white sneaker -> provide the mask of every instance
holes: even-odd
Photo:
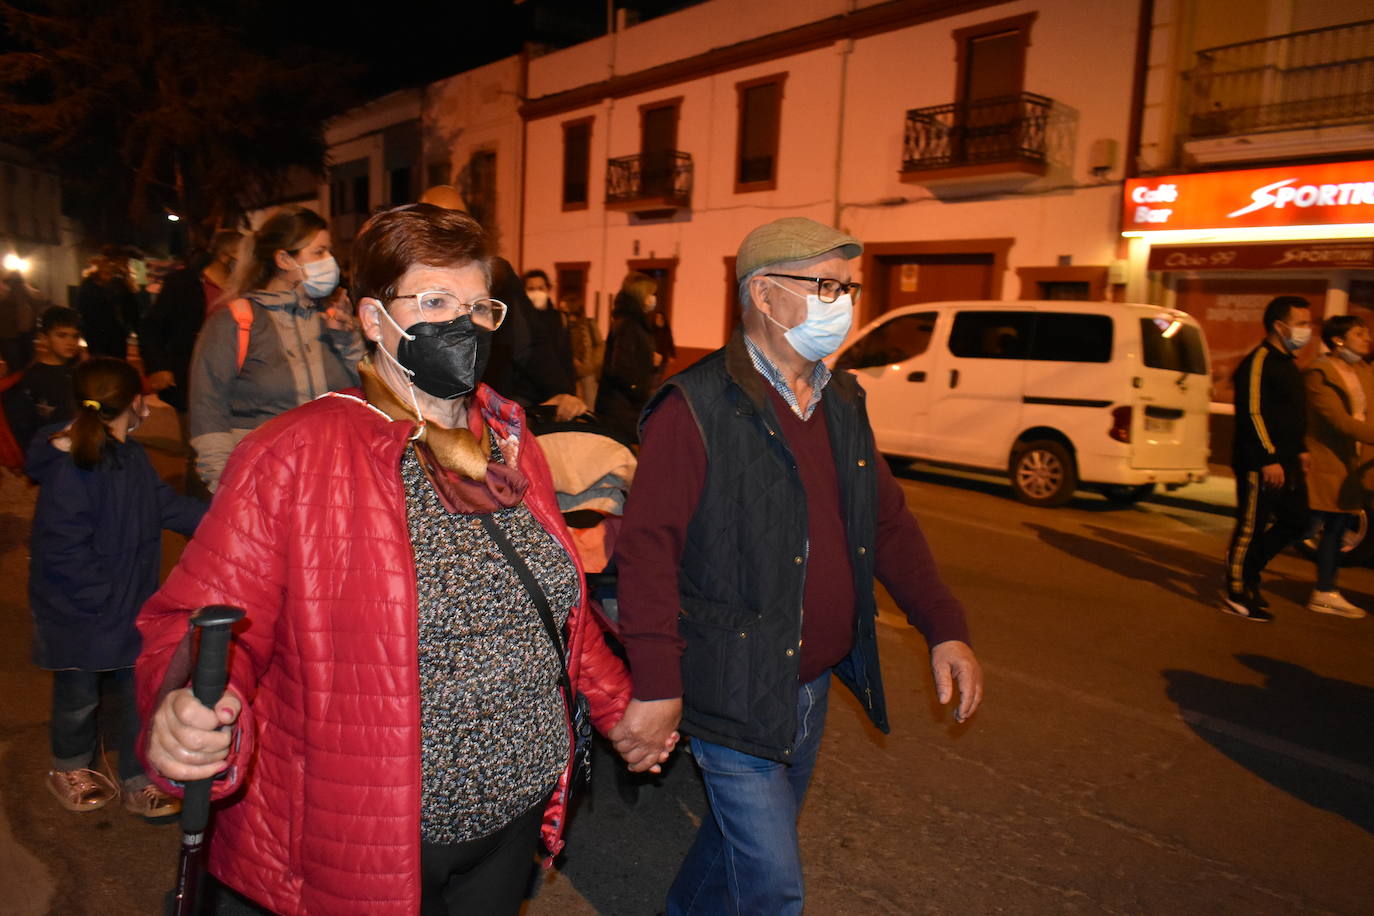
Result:
[[[1353,619],[1358,619],[1366,617],[1366,611],[1350,603],[1339,592],[1340,591],[1314,591],[1311,596],[1307,605],[1308,609],[1314,612],[1323,613]]]

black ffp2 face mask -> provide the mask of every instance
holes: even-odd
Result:
[[[434,397],[447,400],[465,396],[475,390],[483,375],[489,358],[492,332],[473,323],[470,316],[461,316],[445,323],[419,322],[407,328],[397,347],[396,361],[411,373],[411,380],[419,388]]]

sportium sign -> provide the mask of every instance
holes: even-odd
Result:
[[[1189,174],[1127,180],[1124,191],[1122,231],[1127,232],[1190,229],[1217,229],[1374,223],[1374,160],[1223,172]]]

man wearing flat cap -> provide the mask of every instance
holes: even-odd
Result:
[[[613,739],[635,769],[646,769],[679,722],[704,777],[711,809],[669,892],[667,914],[714,913],[789,914],[802,912],[803,886],[796,822],[821,742],[831,673],[854,692],[878,729],[889,730],[877,654],[875,576],[929,642],[939,702],[949,703],[958,687],[957,720],[965,721],[979,706],[983,677],[971,650],[963,609],[941,580],[926,542],[885,462],[876,451],[861,389],[848,373],[832,374],[822,361],[846,339],[859,291],[848,262],[863,251],[858,240],[807,218],[786,218],[756,228],[740,244],[736,264],[743,321],[726,346],[666,382],[644,411],[640,463],[616,547],[622,636],[632,669],[634,700]]]

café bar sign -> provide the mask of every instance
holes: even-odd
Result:
[[[1124,190],[1122,232],[1328,225],[1374,224],[1374,160],[1179,175],[1127,180]]]

